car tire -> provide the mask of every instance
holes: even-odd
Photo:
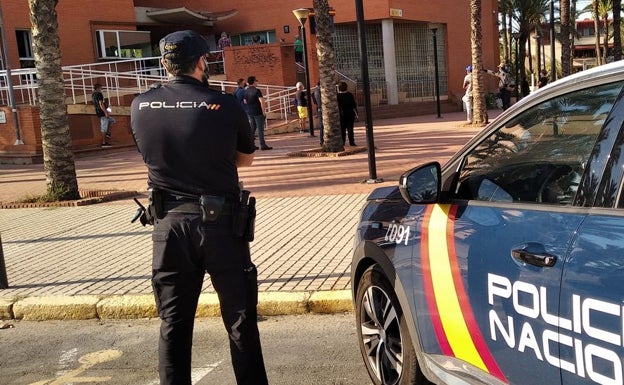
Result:
[[[373,265],[366,270],[359,282],[356,294],[355,305],[358,338],[360,350],[368,372],[375,385],[420,385],[429,384],[420,370],[407,328],[405,319],[393,289],[378,265]]]

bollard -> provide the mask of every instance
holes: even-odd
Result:
[[[8,289],[9,286],[8,283],[5,264],[4,260],[4,256],[2,246],[1,233],[0,235],[0,289]]]

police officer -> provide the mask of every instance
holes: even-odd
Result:
[[[222,317],[229,336],[232,361],[237,384],[268,385],[257,324],[257,272],[251,260],[248,240],[234,235],[235,212],[246,203],[241,201],[237,167],[251,165],[255,148],[246,116],[239,103],[230,95],[209,89],[207,85],[207,62],[204,57],[210,50],[203,36],[187,29],[169,34],[160,41],[161,61],[170,76],[169,81],[136,97],[131,106],[131,126],[136,143],[148,170],[148,184],[152,192],[149,209],[154,226],[153,236],[152,284],[161,325],[159,343],[159,372],[161,384],[191,385],[191,354],[194,318],[205,272],[209,274],[220,301]]]

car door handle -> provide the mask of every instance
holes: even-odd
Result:
[[[547,253],[543,250],[543,246],[539,245],[538,246],[539,251],[532,251],[534,245],[530,244],[526,244],[519,248],[512,249],[511,254],[513,258],[521,262],[540,267],[551,267],[555,265],[557,258],[556,256]]]

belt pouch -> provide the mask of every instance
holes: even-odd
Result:
[[[236,238],[242,238],[245,234],[247,229],[248,221],[248,214],[249,216],[248,205],[244,202],[240,202],[236,207],[233,217],[233,236]]]
[[[199,203],[202,214],[202,222],[207,223],[215,222],[221,214],[225,203],[225,198],[223,197],[208,195],[201,195]]]
[[[148,211],[147,215],[152,217],[150,223],[153,222],[153,218],[162,219],[164,216],[163,198],[163,194],[161,190],[150,188],[148,191],[148,200],[149,204]]]
[[[256,210],[256,201],[255,197],[250,197],[248,207],[248,216],[246,229],[245,236],[245,241],[252,242],[254,239],[255,228]]]

